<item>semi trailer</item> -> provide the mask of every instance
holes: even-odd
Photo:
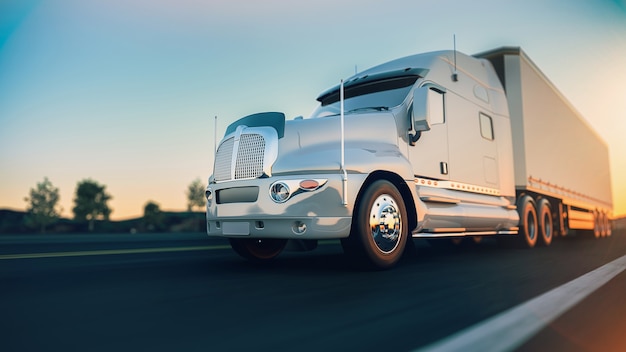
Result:
[[[310,117],[286,120],[283,113],[271,112],[249,115],[230,124],[216,150],[213,173],[208,180],[206,214],[208,235],[227,238],[235,252],[245,258],[258,261],[271,260],[285,250],[309,250],[315,248],[319,239],[339,239],[346,255],[358,265],[381,269],[394,267],[414,238],[425,238],[435,244],[463,239],[478,241],[486,236],[495,236],[524,247],[548,246],[556,235],[566,236],[571,230],[587,231],[597,237],[609,236],[611,232],[612,203],[607,145],[519,47],[504,47],[470,56],[453,50],[424,53],[397,59],[366,70],[346,79],[317,96],[319,104]]]

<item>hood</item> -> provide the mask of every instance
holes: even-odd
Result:
[[[341,120],[339,115],[320,118],[302,119],[286,121],[284,138],[279,139],[278,156],[272,168],[272,174],[282,174],[306,172],[318,172],[335,171],[340,168],[341,132]],[[367,155],[393,152],[397,154],[398,132],[394,116],[391,111],[373,111],[369,112],[347,114],[344,119],[346,164],[348,169],[362,163],[363,153]]]

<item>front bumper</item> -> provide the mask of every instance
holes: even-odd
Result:
[[[328,180],[325,184],[317,190],[298,193],[283,203],[276,203],[271,199],[269,191],[272,184],[277,181],[308,179],[300,175],[247,180],[241,180],[212,184],[206,189],[214,195],[236,189],[258,187],[258,195],[255,201],[237,201],[218,204],[218,196],[207,202],[207,232],[208,236],[227,237],[305,239],[327,239],[347,237],[350,232],[352,217],[352,208],[357,192],[365,177],[360,175],[349,175],[348,206],[342,205],[342,182],[340,174],[317,174],[311,178]]]

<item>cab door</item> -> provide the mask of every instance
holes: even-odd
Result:
[[[462,183],[484,190],[498,190],[500,185],[497,146],[497,137],[494,133],[494,122],[491,115],[484,111],[477,105],[461,97],[449,92],[447,97],[450,104],[448,114],[449,160],[452,166],[449,171],[451,181]]]

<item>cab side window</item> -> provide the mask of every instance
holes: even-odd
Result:
[[[482,137],[488,140],[494,140],[493,124],[492,119],[492,118],[482,113],[479,113],[479,117],[480,129]]]

